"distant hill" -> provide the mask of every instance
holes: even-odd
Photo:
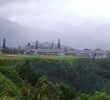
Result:
[[[67,25],[63,24],[60,27],[60,23],[56,28],[55,31],[45,30],[37,28],[24,27],[24,26],[18,24],[18,23],[8,20],[9,19],[0,18],[0,47],[1,47],[3,42],[3,38],[6,38],[6,45],[10,47],[16,47],[26,45],[27,43],[31,43],[36,41],[37,39],[41,42],[49,41],[47,42],[51,43],[53,40],[55,44],[56,43],[57,43],[59,37],[61,40],[61,44],[67,45],[73,48],[79,49],[88,48],[92,49],[99,48],[106,49],[110,49],[109,42],[105,42],[106,38],[108,38],[110,37],[106,35],[110,32],[110,25],[106,25],[94,26],[89,25],[88,23],[76,26]],[[103,41],[96,40],[99,38],[103,38]],[[104,31],[106,36],[104,38],[104,33],[103,35]],[[88,38],[86,34],[88,34],[89,37]],[[102,35],[101,37],[101,33]],[[83,35],[80,35],[81,34]]]
[[[45,30],[35,28],[25,27],[22,26],[15,22],[8,20],[9,19],[0,18],[0,46],[2,46],[3,40],[3,38],[6,38],[6,42],[7,46],[14,47],[22,46],[28,43],[29,42],[33,42],[37,40],[35,39],[39,39],[39,41],[46,41],[50,40],[48,41],[53,41],[53,39],[55,39],[53,35],[53,34],[57,36],[57,34],[57,32],[53,32]],[[48,37],[50,36],[51,38],[49,39]],[[48,32],[49,36],[47,34]],[[57,41],[58,37],[56,39]]]
[[[6,42],[7,46],[13,46],[11,47],[16,46],[22,45],[22,44],[27,42],[29,38],[26,34],[27,33],[25,33],[27,29],[24,27],[23,27],[20,25],[16,23],[6,19],[0,18],[0,43],[2,46],[2,42],[3,38],[6,38]]]

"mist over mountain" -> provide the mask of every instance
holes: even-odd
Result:
[[[30,43],[34,42],[38,39],[41,42],[46,42],[46,41],[51,43],[53,41],[55,43],[57,43],[59,37],[61,40],[61,44],[71,46],[73,48],[81,49],[85,48],[96,49],[94,48],[110,49],[109,43],[110,44],[107,40],[109,39],[109,36],[106,35],[109,34],[110,30],[110,25],[108,24],[104,25],[97,25],[97,26],[89,24],[89,23],[84,24],[75,26],[73,26],[66,24],[58,24],[54,29],[48,30],[41,29],[39,28],[35,28],[25,27],[15,22],[8,20],[9,19],[0,18],[0,46],[2,46],[3,38],[6,38],[6,45],[10,47],[16,47],[25,45],[30,42]],[[104,41],[101,41],[102,40]]]
[[[53,33],[50,31],[48,31],[40,29],[27,27],[24,27],[15,22],[13,22],[7,19],[1,18],[0,19],[0,46],[2,46],[3,38],[6,38],[6,45],[9,46],[14,47],[21,46],[30,42],[37,41],[35,40],[39,39],[39,41],[46,41],[51,40],[51,42],[53,38],[50,39],[46,37],[49,37],[47,36],[43,36],[46,35],[48,32],[48,34],[51,33]],[[54,35],[57,33],[55,32],[53,32]],[[52,35],[50,34],[50,37],[52,37]]]

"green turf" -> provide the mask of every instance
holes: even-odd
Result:
[[[76,56],[57,56],[43,55],[20,55],[6,54],[0,54],[0,59],[20,59],[31,58],[44,59],[56,59],[61,60],[68,59],[68,60],[82,58],[86,58],[88,57]]]

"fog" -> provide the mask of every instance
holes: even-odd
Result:
[[[85,36],[94,40],[105,42],[110,42],[109,38],[110,34],[110,12],[109,14],[110,8],[110,0],[1,0],[0,3],[0,16],[11,20],[16,22],[24,26],[40,28],[41,29],[49,30],[58,32],[58,34],[64,34],[65,38],[64,36],[65,39],[68,34],[73,37],[75,36],[73,35],[84,36]],[[69,44],[71,45],[69,40],[67,39],[65,40],[67,41],[63,43]]]

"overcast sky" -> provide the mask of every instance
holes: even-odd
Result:
[[[36,27],[45,29],[49,30],[53,30],[59,32],[59,33],[64,39],[65,38],[63,43],[66,44],[66,43],[71,45],[74,44],[70,41],[69,43],[68,41],[67,34],[69,34],[70,32],[71,34],[70,35],[71,39],[75,38],[75,36],[74,34],[82,35],[87,37],[88,40],[88,37],[96,40],[110,42],[109,36],[110,30],[110,25],[107,25],[107,28],[106,25],[106,24],[110,24],[110,0],[0,0],[0,16],[3,17],[7,18],[20,24],[24,26]],[[75,32],[75,30],[70,30],[76,27],[75,26],[77,27],[77,25],[87,25],[83,30],[82,26],[81,26],[82,30],[78,28],[76,32],[76,33]],[[82,40],[83,39],[79,39],[81,43],[84,42],[85,38]],[[100,25],[103,24],[105,25],[98,27],[96,30],[97,25]],[[66,35],[62,31],[61,33],[62,30],[67,33]],[[64,35],[66,36],[64,37],[62,36]]]
[[[55,22],[64,23],[71,24],[69,25],[74,25],[81,24],[87,21],[92,22],[106,22],[110,23],[110,0],[0,0],[0,16],[8,18],[21,24],[27,26],[41,27],[45,27],[45,25],[48,27],[46,23],[48,23],[48,25],[50,25]]]

